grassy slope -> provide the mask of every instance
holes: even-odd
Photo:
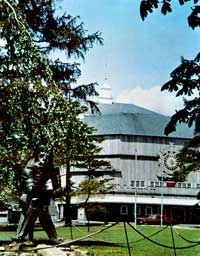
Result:
[[[125,230],[123,225],[117,225],[100,233],[92,237],[82,240],[79,244],[87,249],[92,252],[97,256],[116,256],[129,255],[128,252],[127,243],[125,234]],[[145,239],[134,230],[126,224],[129,243],[130,245],[131,255],[138,256],[169,256],[173,255],[182,256],[200,256],[200,244],[196,246],[186,249],[179,249],[175,250],[156,245],[152,242]],[[142,232],[145,236],[149,237],[150,235],[155,234],[149,238],[166,246],[173,246],[173,242],[172,235],[170,227],[164,229],[160,227],[156,226],[138,226],[137,229]],[[71,231],[69,227],[65,227],[57,228],[58,235],[66,240],[71,240],[73,234],[73,239],[79,238],[97,231],[102,229],[105,226],[91,226],[88,234],[88,227],[83,226],[84,227],[72,227]],[[173,228],[173,233],[175,245],[177,247],[187,247],[193,245],[193,243],[190,243],[183,240],[180,235],[189,240],[194,241],[200,241],[200,230],[195,230],[177,229]],[[16,232],[6,232],[0,231],[0,240],[7,240],[14,236]],[[37,231],[34,235],[34,239],[47,239],[46,234],[42,231]],[[113,243],[115,244],[108,244]]]

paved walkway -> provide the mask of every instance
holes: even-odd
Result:
[[[174,228],[187,229],[193,229],[200,230],[200,224],[177,224],[179,225],[175,225]]]

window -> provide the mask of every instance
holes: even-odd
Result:
[[[179,181],[177,184],[178,189],[179,188],[181,188],[181,183]]]
[[[123,215],[128,215],[128,206],[126,205],[121,205],[120,210],[120,214]]]
[[[135,187],[135,181],[133,179],[131,182],[131,187]]]
[[[144,188],[145,186],[145,181],[141,180],[143,181],[138,180],[134,181],[136,180],[132,180],[131,183],[131,187],[135,188],[135,185],[136,183],[136,187],[139,188]]]
[[[137,216],[140,216],[141,214],[141,207],[139,206],[136,207],[136,212]]]
[[[152,187],[162,187],[163,186],[163,182],[161,181],[162,182],[156,181],[150,181],[149,186]]]
[[[199,189],[200,189],[200,184],[196,184],[196,188]]]
[[[145,187],[145,182],[143,181],[141,181],[141,187]]]
[[[153,213],[152,207],[148,206],[145,208],[145,215],[149,215]]]
[[[185,188],[186,188],[186,183],[182,183],[182,187]]]
[[[192,188],[192,184],[191,183],[187,183],[179,182],[176,184],[176,187],[181,188]],[[200,188],[200,184],[197,184],[196,187],[197,188]],[[199,187],[197,186],[199,185]]]
[[[0,213],[0,217],[7,217],[9,215],[6,213]]]
[[[150,187],[154,187],[154,182],[152,181],[150,181]]]
[[[136,215],[139,216],[141,215],[141,207],[137,205],[136,208]],[[135,214],[135,204],[132,209],[133,209],[133,217]]]

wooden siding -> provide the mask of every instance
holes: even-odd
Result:
[[[120,180],[119,185],[123,187],[130,187],[133,180],[144,181],[145,186],[149,186],[150,181],[158,182],[160,181],[157,175],[160,169],[159,163],[158,161],[160,153],[164,151],[168,148],[173,144],[174,150],[180,150],[185,140],[183,139],[163,137],[132,136],[120,135],[105,136],[102,145],[103,149],[100,153],[100,157],[110,161],[113,167],[114,168],[121,171],[122,176]],[[200,183],[200,174],[196,173],[188,176],[188,182],[191,182],[193,184]]]
[[[102,152],[100,154],[104,155],[108,155],[113,154],[135,155],[136,149],[138,155],[149,156],[156,156],[168,146],[171,144],[169,143],[174,143],[176,149],[180,149],[184,142],[184,140],[180,139],[178,140],[173,138],[169,138],[161,137],[160,138],[136,136],[128,136],[122,135],[124,136],[105,136],[104,140],[102,144],[103,148]]]

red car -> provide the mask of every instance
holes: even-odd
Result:
[[[137,223],[140,224],[161,224],[161,215],[159,214],[152,214],[146,217],[138,217],[137,219]],[[166,225],[172,224],[173,225],[177,223],[176,219],[163,215],[162,223]]]

